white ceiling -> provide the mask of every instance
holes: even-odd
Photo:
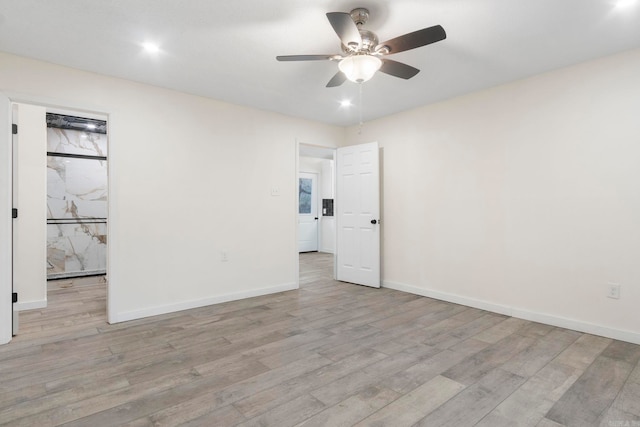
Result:
[[[437,24],[445,27],[447,40],[388,57],[422,69],[412,80],[403,80],[380,73],[363,85],[363,117],[365,121],[580,62],[640,47],[640,4],[619,8],[614,0],[317,0],[313,1],[285,0],[270,1],[236,0],[0,0],[0,50],[76,68],[124,78],[234,103],[338,125],[349,125],[359,122],[358,85],[348,82],[337,88],[324,88],[337,69],[334,61],[276,62],[275,55],[340,53],[340,43],[324,14],[331,11],[348,12],[357,6],[370,9],[371,18],[365,28],[376,32],[381,41]],[[140,45],[146,41],[158,42],[162,51],[156,55],[145,54]],[[349,108],[339,107],[342,99],[351,99],[357,106]]]

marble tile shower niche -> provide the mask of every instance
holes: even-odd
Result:
[[[55,279],[106,274],[107,234],[107,144],[106,121],[57,114],[47,113],[47,279]]]

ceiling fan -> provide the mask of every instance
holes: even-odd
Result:
[[[339,12],[332,12],[325,14],[341,41],[342,54],[324,55],[288,55],[275,57],[279,61],[301,61],[324,60],[338,61],[339,70],[327,84],[326,87],[336,87],[348,80],[358,83],[364,82],[372,78],[378,70],[389,75],[405,79],[409,79],[416,75],[420,70],[409,65],[399,62],[384,58],[385,56],[409,50],[440,41],[446,38],[446,33],[442,26],[438,25],[416,31],[379,43],[377,35],[371,31],[362,28],[369,18],[369,11],[364,8],[356,8],[349,13]]]

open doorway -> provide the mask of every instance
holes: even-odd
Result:
[[[335,277],[336,223],[334,213],[335,183],[335,149],[299,143],[299,147],[297,188],[298,192],[298,228],[299,280],[300,286],[323,279],[331,280]]]
[[[47,123],[47,281],[53,280],[85,278],[92,276],[102,276],[106,275],[107,239],[107,160],[108,146],[107,123],[106,118],[95,118],[59,112],[47,111],[46,117]]]
[[[320,226],[321,245],[327,248],[327,237],[332,244],[332,249],[323,252],[333,253],[333,278],[339,281],[377,288],[381,286],[380,273],[381,269],[380,246],[381,231],[380,202],[380,149],[377,141],[334,149],[330,149],[299,144],[298,172],[303,172],[317,163],[331,166],[331,172],[323,177],[331,177],[332,183],[323,187],[334,189],[329,195],[323,195],[319,203],[322,207]],[[298,211],[298,224],[300,225],[300,212],[308,192],[303,189],[303,176],[299,176]],[[301,272],[299,255],[297,261],[299,272]],[[327,215],[329,206],[332,215]],[[298,238],[303,235],[298,229]],[[298,248],[303,247],[298,240]]]
[[[89,312],[77,313],[66,308],[80,306],[100,311],[103,318],[106,314],[107,272],[107,180],[107,115],[28,103],[13,102],[13,122],[18,125],[13,144],[13,204],[19,212],[13,222],[13,287],[18,297],[13,309],[19,312],[19,328],[14,323],[14,335],[30,331],[29,319],[46,317],[55,312],[50,324],[58,323],[65,326],[76,318],[92,316]],[[82,295],[81,304],[76,301],[66,304],[60,300]],[[51,310],[52,302],[58,308]]]

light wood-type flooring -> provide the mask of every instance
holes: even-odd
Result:
[[[640,426],[640,346],[531,322],[387,289],[374,289],[332,281],[332,257],[325,254],[301,254],[301,289],[113,325],[105,322],[105,284],[73,284],[51,285],[48,309],[21,313],[21,334],[8,345],[0,346],[0,425],[45,426],[59,425],[80,426],[295,426],[547,426]]]

